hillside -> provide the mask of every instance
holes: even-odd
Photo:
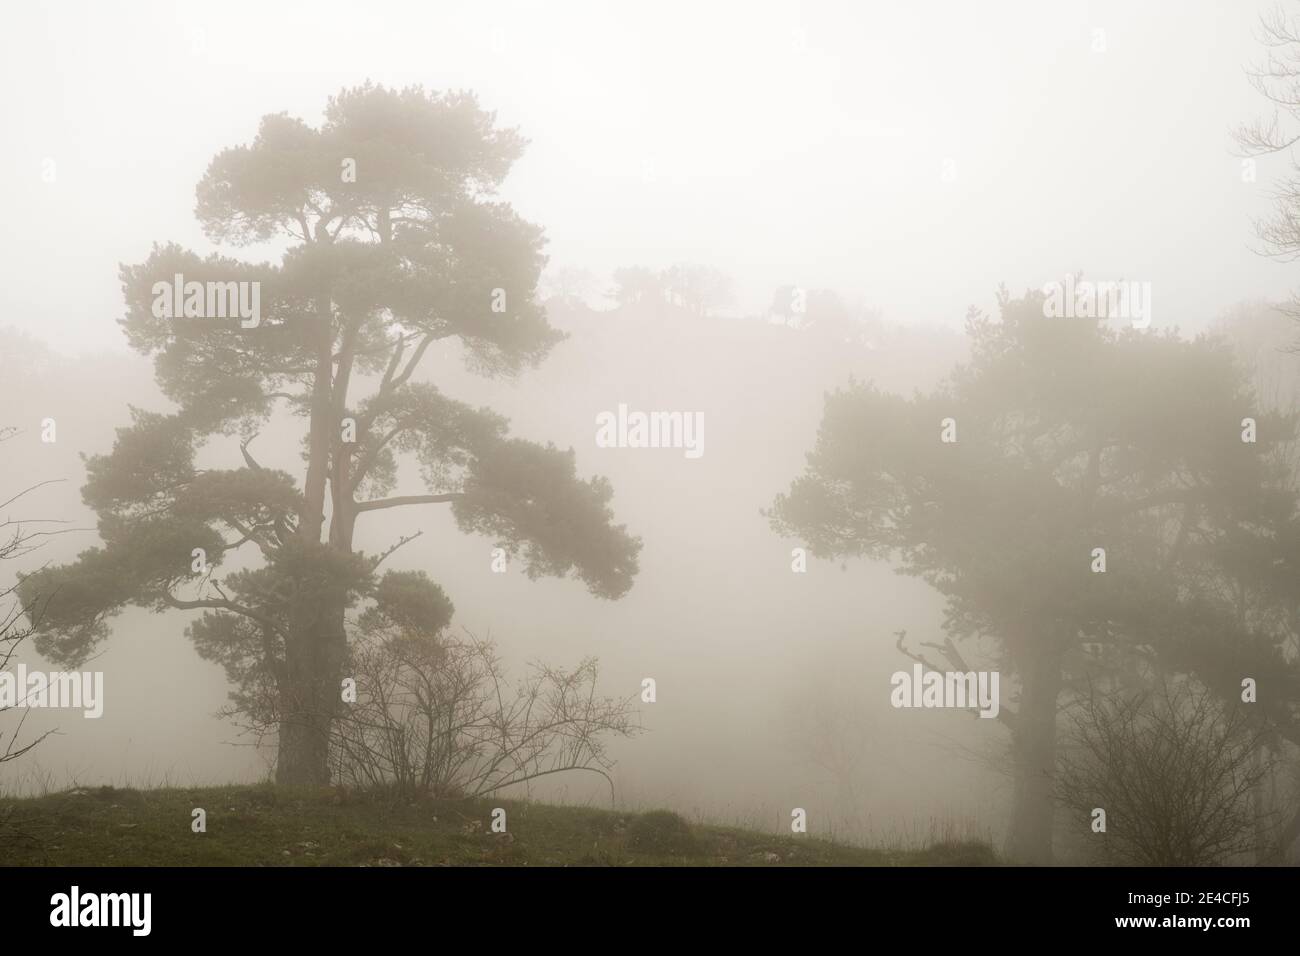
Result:
[[[854,848],[802,836],[778,836],[721,826],[689,825],[662,810],[641,814],[513,801],[437,800],[398,802],[332,790],[294,791],[267,786],[140,790],[111,788],[76,789],[34,798],[0,801],[0,865],[283,866],[596,865],[811,866],[888,866],[987,865],[995,862],[992,852],[981,844],[945,844],[917,852]],[[191,833],[191,813],[196,806],[207,810],[207,833]],[[492,810],[498,806],[506,809],[507,834],[491,833]]]

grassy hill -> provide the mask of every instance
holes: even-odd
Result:
[[[398,801],[331,790],[291,790],[265,785],[153,790],[81,788],[34,798],[0,800],[0,865],[287,866],[556,865],[845,866],[988,865],[996,862],[989,847],[976,843],[940,844],[922,851],[873,850],[839,845],[802,835],[778,836],[727,827],[689,824],[668,811],[633,814],[587,808],[498,800],[442,800]],[[507,834],[491,832],[492,808],[506,809]],[[193,808],[205,809],[207,833],[191,832]]]

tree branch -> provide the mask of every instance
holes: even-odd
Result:
[[[280,626],[271,619],[249,608],[245,607],[227,599],[212,599],[182,600],[177,598],[169,592],[163,590],[160,595],[162,600],[169,606],[176,609],[213,609],[224,610],[239,614],[277,632],[281,630]]]
[[[950,638],[946,637],[943,645],[924,641],[921,646],[933,648],[943,654],[954,668],[962,673],[972,671]],[[943,673],[942,669],[929,661],[923,655],[911,652],[905,645],[906,629],[895,632],[897,637],[896,646],[899,651],[932,672]],[[1016,714],[1000,703],[996,718],[1014,732],[1017,724]],[[979,708],[966,708],[971,714],[979,716]]]
[[[453,493],[401,496],[397,496],[384,499],[376,499],[358,503],[355,509],[358,513],[416,504],[431,504],[451,502],[463,498],[464,493]]]

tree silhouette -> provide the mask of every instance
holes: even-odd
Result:
[[[23,593],[52,595],[38,623],[38,648],[60,662],[81,662],[108,634],[107,619],[126,605],[205,611],[189,630],[202,653],[223,661],[244,692],[259,688],[274,699],[279,730],[277,779],[288,784],[328,780],[328,741],[346,656],[345,611],[363,599],[421,604],[408,587],[379,588],[379,555],[362,554],[352,546],[358,519],[379,510],[447,504],[461,530],[492,536],[509,554],[522,556],[528,575],[576,576],[597,596],[614,600],[629,590],[636,570],[640,541],[612,522],[610,485],[603,478],[579,479],[573,452],[509,437],[504,417],[451,399],[416,375],[431,346],[459,339],[470,368],[487,375],[512,375],[539,362],[561,338],[535,300],[544,236],[493,195],[526,144],[516,131],[498,128],[472,95],[365,85],[330,98],[319,129],[283,114],[264,116],[254,143],[219,152],[198,187],[197,216],[212,241],[237,245],[274,239],[290,242],[279,264],[256,264],[160,244],[143,264],[121,268],[127,314],[121,323],[132,347],[154,357],[157,382],[178,408],[169,415],[135,410],[109,454],[89,459],[83,498],[97,512],[103,545],[23,580]],[[258,283],[261,316],[252,322],[214,316],[186,294],[183,310],[158,305],[178,274],[185,283]],[[262,425],[276,414],[304,421],[302,481],[259,464],[249,444]],[[201,444],[237,440],[243,466],[228,470],[200,469],[194,461]],[[418,462],[426,493],[395,494],[400,458]],[[256,549],[261,566],[218,577],[223,558],[239,549]]]
[[[1233,579],[1266,566],[1273,596],[1259,592],[1269,607],[1300,578],[1295,541],[1296,498],[1284,460],[1269,449],[1294,437],[1294,418],[1258,410],[1243,373],[1221,341],[1113,329],[1093,320],[1045,318],[1041,292],[1014,301],[1002,292],[1000,322],[973,313],[968,324],[974,356],[935,391],[906,399],[859,383],[828,396],[823,421],[805,473],[777,500],[771,517],[778,531],[802,538],[819,557],[859,556],[900,561],[900,572],[921,577],[947,599],[946,641],[930,642],[944,659],[933,666],[967,671],[957,641],[975,636],[995,641],[1019,691],[1013,707],[1004,707],[998,721],[1010,728],[1014,779],[1010,855],[1017,860],[1047,863],[1051,854],[1057,713],[1060,699],[1095,660],[1089,648],[1156,655],[1162,668],[1196,674],[1225,697],[1239,692],[1242,676],[1265,673],[1276,679],[1272,714],[1292,734],[1298,729],[1285,712],[1300,700],[1300,681],[1280,650],[1291,632],[1233,603]],[[1242,419],[1256,417],[1258,442],[1242,442]],[[1105,549],[1106,571],[1096,574],[1096,548]],[[957,441],[942,441],[946,419],[951,419]]]

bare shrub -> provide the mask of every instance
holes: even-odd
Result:
[[[40,612],[39,603],[25,610],[16,595],[20,580],[0,588],[0,672],[7,671],[20,646],[33,634]],[[6,500],[0,500],[0,562],[17,559],[40,547],[45,537],[54,532],[31,529],[32,525],[55,524],[63,522],[25,520],[9,518],[7,508],[48,481],[24,489]],[[49,731],[25,743],[21,743],[23,726],[30,711],[21,707],[21,713],[11,731],[7,734],[0,730],[0,764],[17,759],[32,749],[53,731]],[[14,428],[0,428],[0,444],[18,434]],[[0,706],[0,714],[16,708]],[[17,688],[20,697],[26,688]]]
[[[605,742],[609,736],[631,736],[639,731],[631,700],[597,696],[598,661],[589,657],[570,670],[534,663],[523,678],[512,684],[507,678],[492,642],[472,636],[415,635],[393,627],[372,627],[358,635],[352,646],[352,668],[358,697],[334,724],[331,759],[334,778],[345,785],[437,796],[480,796],[560,772],[598,773],[613,788]]]
[[[1090,822],[1095,808],[1105,809],[1106,831],[1088,842],[1107,863],[1174,866],[1219,865],[1260,849],[1261,822],[1253,808],[1255,792],[1272,771],[1265,731],[1252,721],[1245,706],[1227,704],[1204,688],[1181,682],[1163,682],[1156,687],[1091,693],[1072,708],[1061,743],[1056,789],[1060,804],[1080,819]]]

